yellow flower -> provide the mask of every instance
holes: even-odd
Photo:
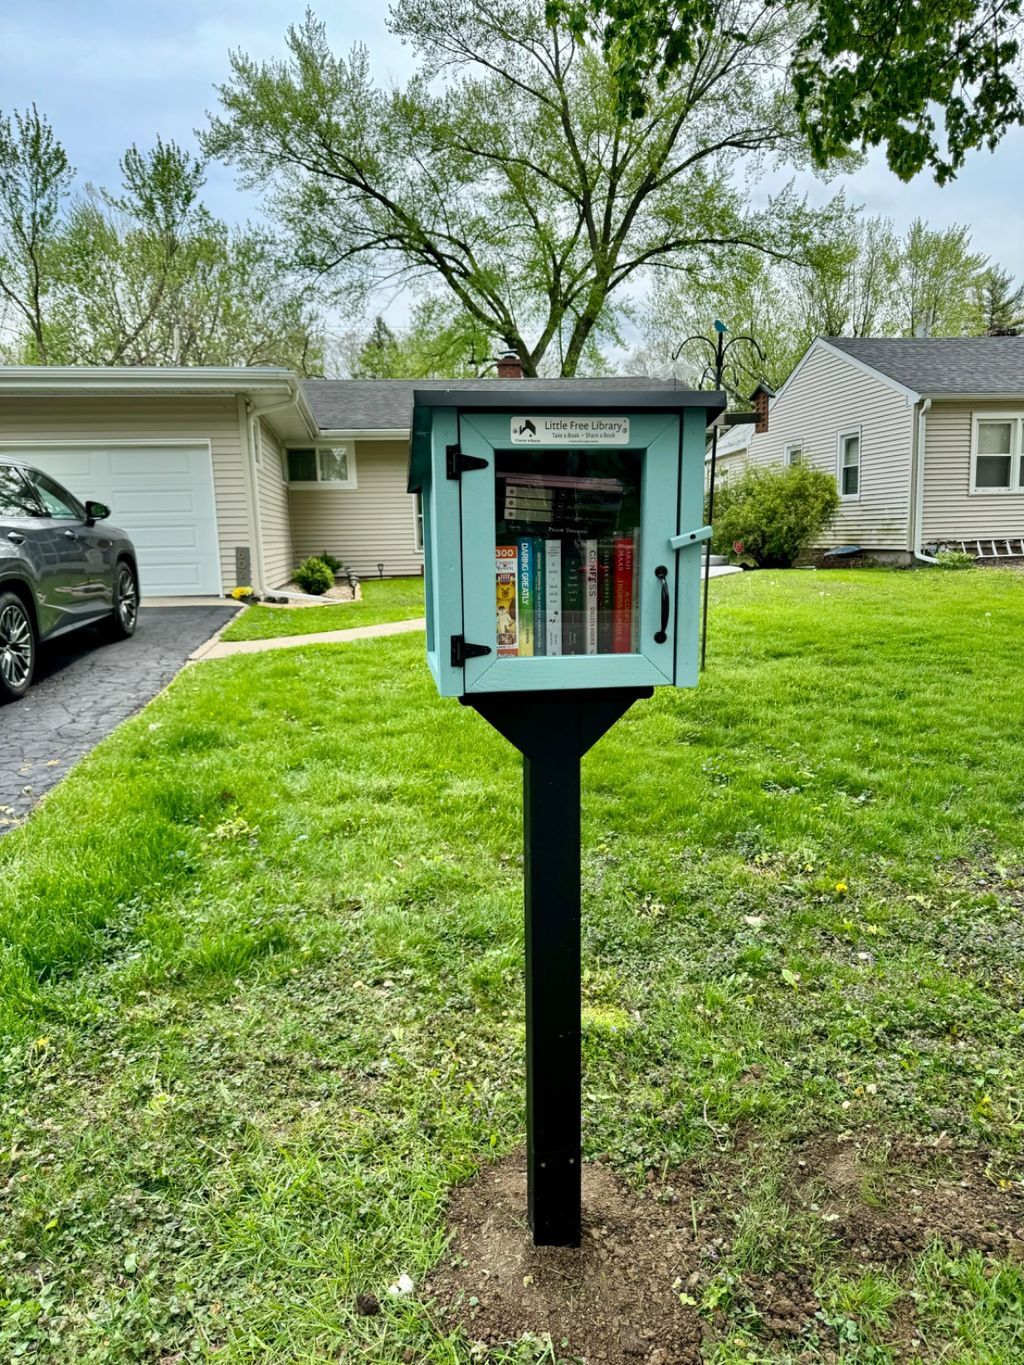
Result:
[[[838,894],[842,895],[846,894],[848,890],[848,884],[844,881],[838,881],[835,885],[835,890]]]

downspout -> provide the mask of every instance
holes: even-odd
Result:
[[[255,462],[255,454],[252,405],[247,398],[239,398],[246,449],[246,477],[252,510],[252,523],[254,558],[254,581],[251,586],[261,594],[266,591],[261,521],[261,512],[259,490],[259,477]]]
[[[917,421],[917,463],[912,553],[915,560],[927,564],[934,565],[939,562],[933,557],[924,554],[920,548],[923,540],[924,496],[924,475],[926,432],[926,415],[932,404],[932,398],[926,398],[921,403]]]

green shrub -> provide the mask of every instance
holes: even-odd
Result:
[[[303,591],[312,595],[321,595],[334,585],[334,574],[327,564],[320,558],[309,557],[293,571],[294,581]]]
[[[841,504],[834,475],[802,465],[786,467],[749,468],[716,491],[713,548],[718,553],[733,553],[751,557],[762,568],[790,567],[804,550],[811,546],[833,519]]]
[[[935,556],[936,562],[945,569],[952,570],[961,570],[973,568],[976,562],[974,557],[965,551],[944,549],[937,552]]]
[[[332,574],[337,575],[343,568],[343,562],[325,550],[320,556],[321,561],[331,570]]]

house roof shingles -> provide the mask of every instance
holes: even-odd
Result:
[[[598,392],[664,389],[669,391],[692,392],[692,387],[680,381],[652,379],[645,377],[604,377],[587,379],[479,379],[449,380],[343,380],[309,379],[301,381],[304,393],[320,431],[407,431],[411,428],[414,390],[507,391],[512,403],[520,396],[534,396],[593,389]]]
[[[986,337],[955,338],[824,338],[828,345],[866,364],[918,394],[927,395],[1024,395],[1024,337]]]

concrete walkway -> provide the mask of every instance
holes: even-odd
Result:
[[[426,623],[424,617],[361,627],[245,641],[224,641],[217,635],[190,654],[190,661],[203,661],[241,654],[253,654],[271,650],[349,642],[424,630]],[[708,577],[714,578],[743,572],[738,566],[711,566]]]
[[[189,656],[192,661],[203,661],[236,655],[258,653],[270,650],[347,642],[424,630],[426,623],[424,617],[409,620],[383,623],[362,627],[245,641],[224,641],[216,637],[202,645]]]

